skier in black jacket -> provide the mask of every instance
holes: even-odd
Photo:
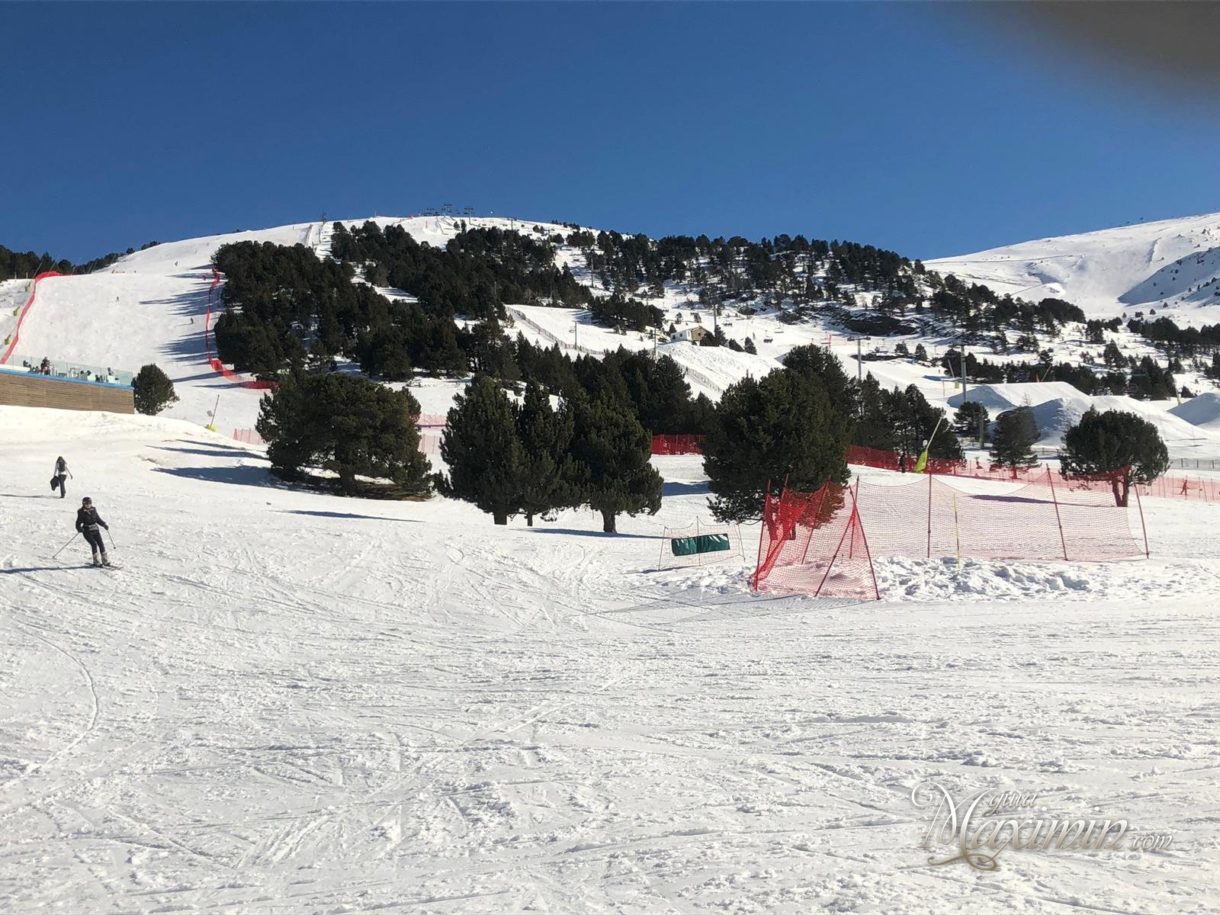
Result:
[[[84,535],[92,550],[93,566],[110,566],[100,528],[108,529],[108,524],[100,518],[89,497],[84,497],[76,519],[76,530]]]
[[[56,459],[52,481],[53,485],[52,490],[57,484],[62,498],[66,495],[64,479],[72,477],[64,458],[61,456]]]

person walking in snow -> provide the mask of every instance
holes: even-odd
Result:
[[[108,529],[108,525],[97,513],[90,498],[85,497],[77,514],[76,523],[76,530],[84,535],[92,550],[93,566],[110,566],[100,528]]]
[[[63,457],[59,456],[55,463],[52,481],[52,489],[58,486],[62,498],[66,496],[65,479],[72,476]]]

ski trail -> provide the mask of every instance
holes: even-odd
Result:
[[[50,631],[36,625],[20,621],[9,613],[8,620],[11,625],[43,643],[66,658],[76,666],[82,676],[89,693],[90,707],[88,720],[84,728],[68,743],[56,751],[44,761],[28,766],[23,773],[1,784],[0,791],[4,791],[24,781],[37,772],[52,766],[65,756],[70,753],[96,729],[99,720],[101,707],[94,679],[88,668],[78,656],[37,632],[36,630]],[[5,819],[16,811],[30,805],[36,801],[27,801],[21,804],[0,810],[0,819]]]

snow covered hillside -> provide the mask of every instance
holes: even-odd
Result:
[[[164,414],[203,425],[214,419],[223,433],[254,426],[261,395],[215,373],[207,363],[204,324],[212,275],[209,260],[220,245],[242,240],[305,245],[324,258],[329,254],[333,222],[319,222],[240,232],[159,244],[124,257],[100,273],[43,280],[37,301],[24,322],[13,363],[43,358],[135,372],[144,363],[157,362],[174,381],[181,400]],[[714,320],[728,339],[752,342],[758,354],[654,340],[652,334],[620,333],[593,324],[589,311],[507,303],[508,331],[547,346],[557,342],[567,354],[599,353],[618,348],[658,350],[682,365],[694,390],[716,399],[727,386],[748,374],[758,377],[776,367],[792,347],[810,342],[829,346],[852,376],[859,372],[858,351],[867,358],[862,367],[887,387],[915,385],[932,404],[951,407],[960,389],[936,360],[961,342],[952,331],[857,339],[826,315],[791,324],[780,310],[760,303],[756,313],[730,304],[715,320],[692,284],[670,283],[647,303],[662,309],[665,326],[710,328]],[[1186,270],[1172,267],[1189,249],[1197,259],[1214,237],[1220,246],[1220,215],[1144,225],[1020,245],[976,256],[933,262],[928,266],[1034,299],[1044,295],[1063,295],[1082,305],[1091,316],[1121,313],[1119,299],[1150,276],[1147,269]],[[545,237],[572,231],[568,226],[498,217],[441,216],[374,217],[378,226],[400,226],[418,240],[441,247],[467,227],[494,227]],[[1220,459],[1220,428],[1205,424],[1189,431],[1167,412],[1177,401],[1144,402],[1114,397],[1094,399],[1100,408],[1123,408],[1146,414],[1171,433],[1167,438],[1175,457]],[[1101,364],[1103,345],[1085,341],[1082,325],[1071,325],[1063,335],[1038,339],[1057,361]],[[463,382],[421,379],[415,392],[427,414],[444,414]],[[1046,445],[1055,443],[1063,425],[1088,407],[1090,399],[1076,392],[1046,412]],[[598,293],[607,292],[588,268],[579,249],[559,244],[556,259]],[[29,292],[27,282],[0,283],[0,331]],[[1055,264],[1058,287],[1030,285],[1024,273],[1033,254]],[[1124,329],[1105,334],[1127,354],[1165,359],[1149,344]],[[1196,393],[1212,390],[1214,382],[1189,369],[1175,378]],[[996,363],[1030,360],[1030,353],[997,354],[975,346],[970,352]],[[1197,289],[1172,308],[1209,316]],[[924,363],[893,353],[900,342],[912,353],[922,344],[929,355]],[[1058,397],[1045,388],[1030,402],[1045,403]],[[1206,280],[1190,272],[1194,286]],[[366,220],[341,220],[350,227]]]
[[[1220,214],[1214,214],[1144,223],[1081,234],[1030,241],[971,254],[927,261],[927,268],[1032,301],[1047,297],[1060,298],[1076,304],[1092,317],[1111,317],[1154,309],[1182,326],[1220,322]]]
[[[473,507],[451,501],[369,502],[292,490],[272,480],[259,453],[177,420],[0,407],[6,467],[0,509],[0,910],[323,912],[385,911],[858,912],[1210,912],[1220,910],[1220,809],[1215,590],[1215,506],[1145,499],[1153,559],[1109,564],[880,561],[882,602],[852,603],[749,594],[745,578],[758,530],[746,527],[745,561],[702,569],[656,572],[662,529],[706,516],[706,485],[697,458],[656,458],[667,488],[660,516],[620,519],[621,536],[604,536],[589,512],[564,512],[554,524],[497,528]],[[1172,834],[1172,846],[1155,852],[1001,853],[998,872],[932,865],[919,845],[931,821],[909,801],[913,786],[931,777],[964,794],[992,787],[1030,791],[1055,815],[1125,817],[1137,830]],[[83,544],[70,540],[74,507],[87,493],[110,525],[117,572],[85,568]],[[46,491],[54,456],[64,454],[75,472],[66,501]]]

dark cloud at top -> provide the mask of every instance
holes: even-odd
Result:
[[[1003,2],[968,4],[957,8],[990,29],[1015,30],[1020,38],[1045,40],[1047,54],[1071,57],[1076,64],[1100,63],[1116,70],[1124,79],[1134,81],[1149,88],[1211,94],[1220,89],[1220,3],[1167,0],[1163,2],[1101,2],[1097,0],[1068,0],[1064,2]]]

